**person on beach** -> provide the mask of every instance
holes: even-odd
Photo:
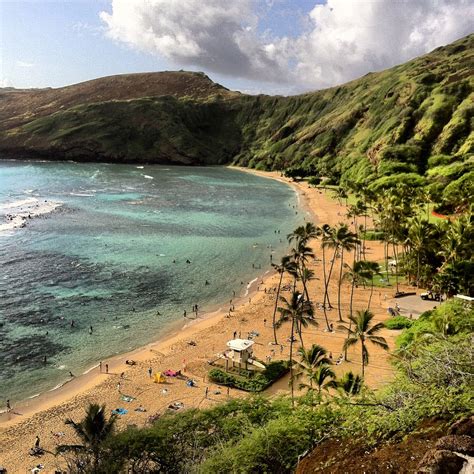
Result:
[[[89,334],[92,334],[93,332],[93,328],[91,324],[89,331]]]
[[[186,318],[187,314],[186,310],[184,310],[183,315],[184,318]]]
[[[282,354],[284,349],[283,345],[281,343],[280,345],[280,354]]]
[[[125,373],[126,372],[122,372],[120,375],[120,379],[121,377],[123,380]]]
[[[264,326],[265,328],[266,326],[267,320],[265,319],[263,320]]]
[[[12,410],[11,406],[10,401],[8,398],[6,401],[7,412],[10,412]]]
[[[236,339],[237,335],[237,331],[234,331],[233,335],[233,339]]]
[[[69,370],[69,374],[71,378],[74,378],[75,377],[74,374],[70,371]]]
[[[41,448],[40,447],[40,439],[38,435],[36,435],[35,443],[34,447],[37,449]]]
[[[99,369],[102,374],[102,361],[100,361],[99,364]]]
[[[109,368],[108,364],[105,364],[105,369],[107,375],[109,372]]]
[[[119,381],[117,384],[117,389],[120,394],[121,388],[121,384]]]
[[[207,400],[208,397],[208,393],[209,389],[210,388],[206,387],[205,392],[205,397]]]
[[[148,370],[149,378],[153,377],[152,376],[152,371],[153,373],[152,367],[149,367]]]

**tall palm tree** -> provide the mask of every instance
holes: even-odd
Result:
[[[341,295],[342,277],[344,261],[344,251],[349,252],[355,249],[358,242],[357,236],[352,232],[348,229],[347,225],[341,225],[336,233],[336,238],[338,242],[338,247],[340,250],[340,266],[338,286],[338,308],[339,322],[342,322],[341,301]]]
[[[384,327],[383,323],[378,323],[372,326],[371,322],[375,315],[367,309],[362,311],[357,311],[356,316],[352,316],[350,319],[354,325],[353,329],[342,325],[338,326],[349,333],[349,336],[344,343],[343,348],[345,350],[354,345],[360,342],[361,346],[362,378],[364,377],[365,367],[369,362],[369,353],[367,349],[367,342],[369,342],[380,347],[385,350],[389,349],[388,345],[384,337],[375,335]]]
[[[86,411],[86,415],[83,420],[77,423],[70,419],[65,420],[65,424],[71,425],[75,433],[82,443],[77,445],[61,445],[57,446],[57,453],[64,453],[71,452],[84,455],[87,460],[91,459],[92,467],[95,473],[101,458],[101,453],[104,442],[110,437],[114,430],[116,421],[116,415],[112,415],[107,419],[105,412],[105,405],[90,404]]]
[[[298,327],[298,323],[304,321],[307,325],[307,319],[312,316],[312,308],[309,302],[305,302],[300,292],[294,291],[289,301],[284,297],[279,297],[283,304],[283,306],[279,307],[280,317],[276,324],[280,328],[283,322],[290,321],[291,325],[290,340],[290,379],[292,402],[293,407],[294,405],[294,386],[293,382],[294,378],[293,367],[293,352],[295,333]],[[313,324],[317,324],[317,322],[313,320]],[[300,338],[302,342],[301,333]]]
[[[293,270],[292,266],[293,262],[289,256],[282,257],[280,265],[276,264],[271,264],[274,268],[280,275],[275,302],[272,320],[272,324],[274,335],[274,344],[276,345],[278,344],[276,328],[276,314],[278,306],[279,296],[280,294],[282,281],[285,271],[291,272]]]
[[[374,277],[377,275],[381,275],[380,271],[380,267],[378,263],[373,261],[366,261],[368,260],[362,262],[362,268],[361,273],[362,271],[363,276],[371,281],[371,289],[367,309],[369,311],[370,307],[373,294],[374,284]]]
[[[309,380],[309,388],[313,390],[313,380],[312,378],[317,368],[322,365],[330,365],[331,361],[327,356],[327,351],[321,345],[313,344],[310,348],[305,350],[303,347],[299,347],[298,353],[300,360],[295,362],[294,367],[294,376],[296,380],[304,376]]]
[[[340,379],[336,381],[337,388],[347,395],[351,396],[359,394],[363,386],[363,378],[359,375],[355,375],[350,371],[343,375]]]

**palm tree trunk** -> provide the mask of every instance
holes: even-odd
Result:
[[[339,274],[338,291],[338,308],[339,322],[343,322],[341,310],[341,292],[342,278],[343,264],[344,254],[344,250],[345,249],[341,248],[341,255],[340,270]]]
[[[322,248],[323,258],[323,266],[324,288],[323,310],[328,332],[330,329],[329,322],[328,320],[326,307],[326,303],[327,285],[328,285],[326,271],[326,270],[325,248],[323,244]]]
[[[384,249],[385,265],[386,273],[387,285],[390,281],[389,278],[388,259],[388,252],[389,244],[388,240],[385,240],[384,241]],[[384,238],[385,239],[385,235]]]
[[[372,298],[373,294],[374,284],[373,276],[372,275],[371,282],[371,289],[368,304],[367,310],[371,309],[370,308]]]
[[[365,346],[363,341],[361,341],[362,351],[362,377],[364,377],[365,367],[365,360],[364,356],[365,350]]]
[[[400,292],[399,291],[398,272],[398,264],[399,264],[398,260],[398,256],[396,248],[395,240],[392,241],[392,246],[394,254],[396,264],[395,266],[395,270],[396,288],[396,293]]]
[[[332,308],[332,306],[329,299],[329,295],[328,288],[333,269],[336,258],[338,248],[336,245],[335,249],[329,272],[327,278],[327,282],[325,286],[326,291],[325,292],[325,298],[324,302],[327,300],[329,308]]]
[[[280,278],[278,287],[276,297],[275,305],[272,320],[273,324],[274,342],[276,346],[278,343],[277,339],[276,324],[276,314],[278,305],[278,301],[282,282],[283,274],[283,270],[280,274]]]
[[[291,391],[292,407],[293,409],[295,405],[294,398],[294,387],[293,360],[293,349],[294,327],[294,318],[292,318],[291,334],[290,339],[290,352],[289,356],[290,360],[290,385]]]
[[[351,319],[353,312],[353,297],[355,282],[354,278],[353,277],[351,286],[350,305],[350,317]],[[349,338],[350,334],[352,320],[350,319],[349,320],[349,328],[347,336],[347,340]],[[347,361],[347,347],[344,352],[344,360]]]

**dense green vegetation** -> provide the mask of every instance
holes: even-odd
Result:
[[[246,371],[248,372],[242,375],[226,372],[218,368],[211,369],[209,372],[209,378],[214,382],[226,386],[252,392],[260,392],[269,386],[288,371],[288,364],[283,361],[276,361],[269,363],[263,371],[255,373]]]
[[[137,161],[161,163],[210,164],[234,163],[259,169],[287,169],[290,176],[314,176],[312,183],[324,177],[326,183],[359,183],[378,193],[397,184],[426,189],[440,209],[450,212],[465,208],[472,199],[474,182],[474,137],[472,127],[474,104],[472,67],[474,34],[399,66],[377,73],[371,73],[347,84],[321,91],[290,97],[249,96],[230,92],[214,84],[201,74],[182,73],[183,92],[170,94],[169,89],[144,87],[143,97],[138,98],[134,85],[137,76],[120,77],[120,89],[115,100],[110,99],[110,88],[104,87],[93,94],[93,101],[87,100],[80,85],[67,88],[68,100],[61,105],[59,92],[57,109],[38,118],[38,113],[56,101],[29,109],[16,109],[0,121],[0,151],[18,156],[42,156],[54,159]],[[193,80],[199,87],[199,94],[191,94]],[[70,99],[75,87],[79,88],[77,96]],[[109,100],[100,101],[104,94]]]
[[[233,400],[206,410],[191,410],[181,413],[164,415],[147,428],[129,430],[108,436],[105,441],[101,438],[94,451],[88,443],[93,436],[80,437],[87,442],[77,449],[77,455],[68,456],[71,472],[149,472],[249,473],[264,472],[281,473],[292,472],[302,454],[327,439],[339,439],[342,445],[347,442],[356,442],[368,448],[382,444],[386,441],[396,442],[413,430],[426,418],[450,420],[472,413],[474,408],[472,387],[474,382],[472,335],[474,327],[474,308],[457,301],[442,303],[435,311],[426,314],[400,335],[397,356],[397,374],[395,380],[381,391],[373,392],[365,387],[361,391],[352,389],[361,382],[350,373],[326,391],[308,391],[307,395],[297,399],[294,407],[287,397],[270,399],[255,395],[244,400]],[[311,355],[303,355],[301,366],[309,368],[308,361],[319,361],[319,367],[327,364],[318,345]],[[84,461],[86,453],[96,462],[94,471],[90,468],[92,461]],[[440,322],[449,321],[450,328],[447,332]],[[87,468],[79,467],[76,462],[79,458]],[[84,423],[90,430],[95,431],[95,425]],[[102,434],[105,422],[98,427]],[[314,366],[310,373],[318,372]]]

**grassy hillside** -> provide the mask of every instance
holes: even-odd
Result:
[[[375,191],[397,181],[419,186],[428,181],[434,191],[454,196],[459,192],[472,193],[474,138],[473,127],[474,95],[473,90],[474,34],[452,44],[402,65],[377,73],[372,73],[342,86],[292,97],[248,96],[230,91],[214,83],[202,73],[173,72],[128,75],[99,79],[59,89],[18,91],[4,90],[0,94],[0,151],[15,156],[41,156],[53,159],[69,159],[199,164],[214,164],[232,162],[261,169],[281,169],[293,166],[300,166],[334,181],[370,182]]]

